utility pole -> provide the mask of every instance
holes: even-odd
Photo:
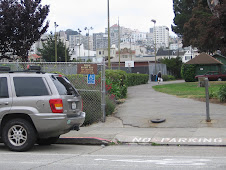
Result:
[[[65,40],[65,62],[67,62],[67,42],[66,44],[67,40]]]
[[[110,18],[109,5],[109,0],[108,0],[108,4],[107,2],[108,8],[108,69],[112,68],[111,67],[110,58]]]
[[[85,30],[88,30],[88,61],[90,58],[89,59],[90,55],[89,53],[90,53],[89,39],[89,30],[92,30],[94,28],[90,27],[91,28],[85,27]]]
[[[54,22],[55,30],[55,62],[57,62],[57,40],[56,29],[59,25],[56,24],[56,22]]]
[[[153,19],[151,20],[154,24],[154,31],[153,31],[155,38],[155,75],[157,75],[156,64],[156,27],[155,29],[156,20]]]
[[[168,36],[168,50],[169,60],[170,58],[170,47],[169,38],[169,34]],[[168,32],[169,33],[169,28],[167,26],[166,29]]]
[[[80,52],[81,40],[81,36],[80,36],[82,31],[78,28],[79,38],[79,59],[81,59],[80,56]]]
[[[130,38],[130,56],[132,62],[132,54],[131,41],[131,35],[129,36]]]
[[[120,35],[120,31],[119,18],[118,19],[118,47],[119,51],[118,49],[119,59],[119,71],[120,69],[120,41],[121,43]]]

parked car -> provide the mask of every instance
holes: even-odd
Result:
[[[33,67],[31,66],[29,70],[18,72],[10,71],[4,67],[2,68],[3,72],[0,73],[0,134],[3,142],[11,151],[26,151],[32,148],[35,143],[42,145],[49,145],[57,141],[60,135],[68,132],[71,130],[79,130],[79,128],[83,123],[85,119],[85,112],[83,112],[83,105],[81,97],[78,92],[68,80],[67,78],[59,74],[47,73],[41,72],[39,67]],[[35,69],[35,72],[31,69]]]
[[[199,77],[205,77],[209,79],[207,80],[214,81],[219,81],[226,80],[226,74],[223,74],[217,71],[210,71],[208,72],[203,75],[199,75],[195,76],[195,78],[197,81]]]

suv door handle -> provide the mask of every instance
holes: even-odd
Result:
[[[8,105],[10,103],[8,102],[4,102],[5,105]]]

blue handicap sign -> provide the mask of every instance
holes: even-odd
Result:
[[[87,84],[95,84],[95,74],[88,74],[87,79]]]

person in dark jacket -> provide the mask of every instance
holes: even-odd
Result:
[[[158,84],[159,84],[162,78],[161,71],[159,71],[157,76],[158,78]]]

